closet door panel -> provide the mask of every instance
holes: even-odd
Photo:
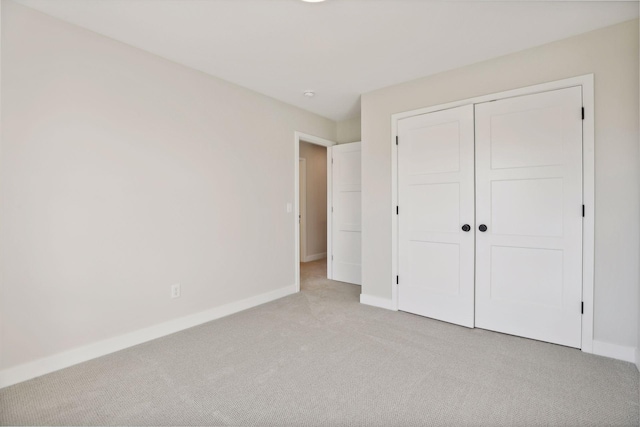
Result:
[[[470,327],[474,326],[474,200],[473,105],[403,119],[399,123],[398,169],[399,231],[399,277],[398,300],[400,310]],[[468,224],[472,231],[466,232],[461,229],[464,224]]]
[[[476,222],[487,227],[485,233],[476,228],[476,326],[482,328],[579,348],[581,344],[582,242],[582,147],[581,88],[577,87],[496,101],[476,105]]]

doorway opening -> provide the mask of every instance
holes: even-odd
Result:
[[[300,263],[306,263],[326,259],[327,253],[327,203],[327,148],[300,140],[299,167],[299,207],[298,205],[300,236]]]
[[[330,149],[336,142],[295,131],[294,145],[295,165],[295,200],[294,204],[296,213],[294,217],[295,227],[295,277],[296,289],[300,292],[301,263],[313,263],[313,274],[318,274],[319,266],[326,271],[326,277],[331,279],[331,263],[326,261],[327,257],[331,257],[331,159]]]
[[[300,291],[301,262],[305,265],[305,277],[309,274],[316,278],[320,278],[357,285],[361,285],[361,142],[356,142],[337,145],[334,142],[296,132],[295,137],[295,227],[295,276],[296,290]],[[318,272],[326,271],[326,275]]]

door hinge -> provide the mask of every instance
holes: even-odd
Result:
[[[581,302],[581,314],[584,314],[584,302]]]
[[[333,165],[334,161],[333,156],[331,159],[331,162]]]
[[[583,106],[581,110],[582,120],[586,119],[585,118],[585,110]]]
[[[396,209],[396,214],[399,215],[399,207],[397,204]]]
[[[585,205],[582,205],[582,217],[585,217]]]
[[[399,138],[400,137],[396,136],[396,145],[399,145]]]
[[[332,254],[331,259],[333,262],[334,257]]]
[[[331,211],[333,214],[334,210],[333,205],[331,208]]]
[[[396,279],[396,284],[399,284],[399,277],[397,274]]]

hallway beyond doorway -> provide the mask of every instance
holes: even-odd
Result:
[[[327,278],[327,258],[319,260],[305,263],[300,263],[300,275],[301,291],[319,291],[326,290],[337,291],[344,294],[347,299],[359,302],[359,296],[361,292],[361,286],[342,282],[334,281]]]

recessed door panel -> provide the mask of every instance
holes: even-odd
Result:
[[[337,221],[337,226],[343,231],[361,231],[361,191],[347,191],[340,191],[335,197],[339,209],[334,209],[335,217]]]
[[[516,111],[505,111],[491,115],[490,119],[491,135],[490,148],[492,169],[499,169],[556,165],[562,164],[563,136],[564,123],[563,118],[563,106],[559,106],[553,103],[547,103],[542,100],[539,105],[533,108]]]
[[[413,185],[407,189],[408,193],[407,202],[408,202],[407,211],[410,232],[418,232],[422,231],[431,232],[444,232],[457,233],[460,228],[460,183],[432,183]],[[440,206],[437,210],[434,206]]]
[[[563,178],[535,178],[531,179],[497,180],[491,182],[491,214],[492,234],[497,235],[562,237],[563,231]]]
[[[491,283],[490,296],[491,300],[504,303],[529,307],[561,308],[563,304],[562,286],[563,278],[563,250],[493,246],[491,250]],[[514,276],[518,276],[518,280],[513,280]]]
[[[429,126],[412,129],[407,132],[406,139],[408,154],[413,160],[409,163],[410,171],[410,175],[416,175],[449,172],[458,172],[460,167],[460,151],[459,136],[460,130],[458,121],[450,121],[452,122],[439,123]]]
[[[336,167],[337,176],[336,176],[339,187],[342,190],[361,191],[361,155],[359,149],[355,151],[354,147],[349,147],[347,148],[351,151],[343,151],[342,146],[347,147],[348,144],[343,144],[340,149],[338,146],[334,146],[338,153],[339,159],[339,163]]]
[[[398,268],[399,274],[398,297],[399,309],[421,315],[466,326],[473,327],[474,311],[473,267],[474,263],[474,231],[463,232],[462,226],[467,223],[472,231],[474,227],[473,116],[473,106],[470,105],[400,120],[398,130],[399,193],[399,251]]]
[[[361,234],[358,232],[343,230],[342,235],[341,243],[334,252],[334,259],[337,259],[340,264],[347,265],[355,265],[359,266],[361,263]]]
[[[460,249],[459,244],[448,244],[414,241],[409,244],[408,265],[408,269],[409,275],[406,279],[417,288],[421,288],[428,291],[455,296],[460,294]]]

